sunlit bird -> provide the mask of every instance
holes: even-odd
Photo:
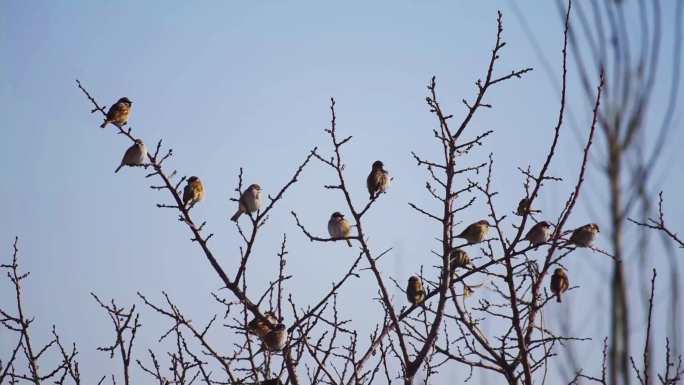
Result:
[[[261,204],[260,200],[261,188],[258,184],[251,184],[241,195],[239,202],[238,209],[234,215],[231,218],[232,221],[237,222],[240,216],[244,213],[253,213],[259,210]]]
[[[195,176],[191,176],[187,181],[187,184],[184,189],[183,196],[183,202],[184,206],[193,205],[201,201],[204,197],[204,189],[202,183],[199,178]]]
[[[328,230],[329,234],[332,239],[337,240],[343,239],[349,237],[351,229],[351,225],[348,220],[344,218],[344,215],[339,212],[334,212],[331,216],[328,223]],[[345,239],[349,247],[352,247],[352,243],[349,239]]]
[[[568,290],[569,286],[569,280],[567,275],[565,271],[561,268],[556,268],[551,278],[550,287],[551,291],[556,295],[557,302],[562,302],[561,298],[561,294]]]
[[[422,303],[425,299],[426,294],[421,281],[418,276],[411,276],[408,281],[406,292],[407,298],[410,303],[414,305]]]
[[[455,237],[464,239],[470,244],[478,243],[484,240],[490,228],[490,224],[485,220],[481,220],[470,225],[458,235]]]
[[[105,128],[108,123],[112,123],[119,127],[121,127],[127,124],[132,104],[132,102],[126,97],[121,97],[115,104],[111,106],[107,113],[106,117],[104,121],[100,127]]]
[[[594,223],[590,223],[580,227],[574,230],[570,238],[569,242],[579,247],[591,247],[597,236],[600,231],[598,225]]]

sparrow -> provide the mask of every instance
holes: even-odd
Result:
[[[334,212],[331,216],[328,223],[328,229],[331,239],[337,240],[348,237],[351,230],[351,226],[348,220],[345,219],[343,215],[339,212]],[[345,239],[349,247],[352,247],[352,243],[349,239]]]
[[[551,226],[549,222],[543,221],[536,224],[529,230],[524,239],[529,241],[532,246],[537,246],[544,243],[548,241],[551,235]]]
[[[596,223],[591,223],[580,227],[574,230],[570,238],[569,243],[574,244],[578,247],[591,247],[599,232],[599,227]]]
[[[187,184],[184,189],[183,196],[183,202],[184,206],[193,205],[202,200],[204,196],[204,189],[202,183],[199,178],[195,176],[191,176],[187,181]]]
[[[247,331],[258,336],[258,337],[263,339],[272,329],[272,325],[274,326],[278,324],[278,321],[275,316],[272,312],[265,312],[263,317],[267,320],[255,318],[247,324]]]
[[[127,124],[130,111],[132,103],[127,97],[121,97],[115,104],[111,106],[107,113],[106,117],[104,121],[100,127],[105,128],[108,123],[112,123],[119,127],[121,127]]]
[[[406,292],[407,298],[410,303],[414,305],[422,303],[425,299],[426,294],[423,288],[422,282],[419,277],[415,276],[411,276],[408,281]]]
[[[569,282],[568,277],[565,271],[561,268],[556,268],[551,278],[550,287],[551,291],[555,294],[558,303],[562,302],[561,299],[561,294],[565,292],[569,287]]]
[[[387,189],[389,187],[390,181],[389,173],[384,169],[384,164],[378,160],[373,163],[371,171],[367,178],[367,186],[370,197],[372,199],[381,193],[384,193]]]
[[[287,342],[288,337],[288,333],[286,328],[284,324],[280,323],[275,326],[275,328],[270,331],[262,338],[265,349],[272,352],[281,351],[285,346]]]
[[[522,216],[530,213],[530,201],[528,198],[524,198],[520,200],[520,201],[517,208],[517,215]]]
[[[252,213],[257,211],[260,207],[260,199],[261,187],[257,184],[251,184],[242,194],[239,200],[239,205],[238,209],[234,215],[230,219],[235,222],[237,222],[239,217],[244,213]]]
[[[470,225],[462,232],[455,238],[461,238],[465,239],[470,244],[478,243],[484,240],[491,225],[485,220],[481,220]]]
[[[127,149],[118,168],[115,171],[116,174],[123,166],[133,166],[140,165],[144,164],[147,151],[145,146],[142,140],[136,139],[134,144]]]
[[[470,264],[470,258],[466,252],[460,249],[456,248],[451,251],[449,256],[450,260],[450,265],[452,273],[457,268],[464,268]]]

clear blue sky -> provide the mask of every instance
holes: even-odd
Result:
[[[231,201],[239,167],[244,167],[247,183],[259,182],[267,194],[277,191],[313,146],[331,150],[323,130],[329,123],[328,97],[336,97],[339,131],[355,137],[346,152],[347,174],[358,203],[366,199],[365,177],[373,160],[381,159],[395,178],[393,186],[369,215],[366,227],[374,249],[395,248],[383,261],[383,272],[404,282],[407,276],[435,263],[430,251],[437,228],[408,207],[407,202],[426,202],[423,170],[417,168],[409,153],[438,154],[431,131],[436,125],[425,104],[426,84],[436,74],[443,105],[458,118],[464,113],[461,98],[473,99],[475,80],[483,74],[495,36],[496,8],[503,10],[506,45],[498,69],[501,74],[527,66],[536,68],[522,80],[513,80],[493,89],[486,101],[495,107],[481,112],[470,126],[467,137],[495,128],[496,132],[468,162],[475,164],[494,151],[499,211],[511,211],[523,192],[517,166],[539,165],[550,141],[559,99],[509,2],[396,1],[392,2],[217,2],[210,3],[116,1],[29,2],[4,0],[0,5],[0,110],[3,117],[0,145],[0,200],[5,202],[0,225],[0,255],[6,262],[14,235],[20,236],[23,268],[33,273],[24,290],[28,309],[36,318],[34,337],[45,340],[53,323],[65,341],[76,341],[81,352],[81,371],[89,383],[119,367],[94,348],[113,341],[109,321],[89,296],[90,291],[123,304],[137,303],[136,290],[156,299],[165,289],[196,323],[203,323],[220,310],[208,294],[220,288],[219,281],[173,212],[155,208],[156,202],[169,202],[165,194],[151,190],[142,170],[129,169],[113,174],[129,142],[100,127],[100,117],[89,114],[90,105],[73,83],[78,77],[100,102],[108,105],[123,95],[133,100],[132,128],[150,146],[161,137],[176,153],[168,163],[183,175],[199,175],[207,190],[206,200],[193,211],[196,218],[206,218],[214,250],[227,271],[237,268],[239,236],[228,219],[236,207]],[[355,253],[340,245],[310,244],[296,227],[288,211],[296,210],[308,227],[323,233],[330,212],[344,208],[341,196],[321,188],[335,177],[324,166],[314,162],[272,216],[259,240],[250,269],[250,294],[263,289],[277,269],[276,254],[283,232],[288,234],[288,269],[295,277],[286,286],[301,306],[314,302],[347,268]],[[604,292],[609,264],[588,252],[578,252],[568,264],[574,284],[582,286],[568,297],[567,306],[579,309],[574,327],[598,339],[578,346],[593,370],[605,330],[604,311],[585,312],[606,307],[610,298]],[[680,108],[659,172],[657,189],[665,190],[670,226],[684,232],[683,186],[680,167],[684,158],[678,148],[683,139]],[[550,1],[518,4],[558,78],[562,29],[554,3]],[[374,281],[367,272],[341,292],[341,310],[365,336],[380,319]],[[580,147],[569,124],[562,133],[562,145],[551,171],[556,175],[575,177]],[[156,340],[169,323],[140,306],[143,326],[135,358],[143,358],[143,345],[162,351]],[[590,114],[571,61],[569,104],[579,128],[585,131]],[[590,200],[597,208],[607,207],[605,182],[598,168],[592,166],[582,200]],[[570,191],[567,182],[548,187],[540,198],[540,207],[555,217]],[[671,68],[666,64],[658,74],[654,118],[665,104],[664,91],[671,81]],[[590,216],[582,203],[568,225],[580,225],[592,220],[607,227],[607,218]],[[672,19],[667,11],[662,25],[667,37],[663,62],[670,63]],[[485,217],[485,207],[481,200],[460,219],[466,223]],[[649,265],[667,268],[661,249],[656,246]],[[442,374],[461,381],[468,372],[456,365]],[[663,290],[656,311],[663,315],[670,292]],[[2,281],[0,303],[8,304],[12,293]],[[231,331],[216,332],[228,351]],[[12,341],[3,329],[0,333],[2,347]],[[673,8],[674,0],[663,2],[663,9]],[[631,275],[640,267],[628,266]]]

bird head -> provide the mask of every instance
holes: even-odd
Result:
[[[491,227],[491,224],[486,220],[481,220],[477,222],[477,224],[482,225],[489,227]]]
[[[252,190],[261,191],[261,189],[260,185],[256,184],[251,184],[253,185],[250,185],[248,189]]]
[[[339,212],[334,212],[331,216],[331,218],[340,219],[344,218],[344,215]]]
[[[277,331],[284,331],[286,328],[284,324],[280,323],[279,324],[275,326],[274,330]]]
[[[132,101],[130,100],[126,97],[123,97],[119,99],[118,102],[126,104],[130,106],[131,104],[132,106]]]
[[[592,222],[589,226],[591,230],[597,232],[597,233],[600,232],[599,227],[597,224],[593,223]]]
[[[199,178],[195,176],[191,176],[188,180],[187,179],[188,183],[194,183],[194,182],[199,180]]]
[[[416,285],[420,284],[420,280],[419,277],[415,276],[411,276],[409,279],[409,284],[412,285]]]
[[[565,273],[564,269],[559,267],[560,268],[556,268],[554,272],[554,275],[559,276],[564,276],[565,274]]]
[[[544,227],[547,228],[551,227],[551,224],[550,223],[546,221],[543,221],[538,223],[539,225]]]
[[[135,144],[140,145],[144,145],[143,141],[140,139],[135,139]]]
[[[373,170],[382,169],[383,169],[384,165],[382,161],[377,160],[373,163],[372,168]]]

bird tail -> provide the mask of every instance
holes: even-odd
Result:
[[[556,297],[557,302],[560,303],[562,302],[561,298],[561,294],[559,292]]]
[[[237,222],[242,213],[242,211],[238,209],[238,211],[229,219],[232,220],[230,221]]]
[[[101,128],[105,128],[108,123],[108,122],[105,118],[105,120],[100,126]]]
[[[350,240],[348,239],[346,239],[346,241],[349,247],[353,247],[353,246]]]
[[[119,173],[118,172],[124,165],[124,163],[121,163],[117,168],[115,171],[115,173]]]

